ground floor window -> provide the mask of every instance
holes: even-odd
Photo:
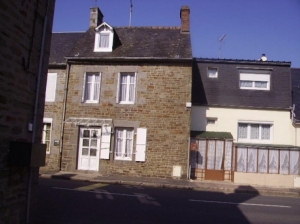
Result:
[[[42,135],[42,143],[45,144],[46,144],[46,153],[49,154],[50,152],[51,135],[52,123],[50,119],[46,119],[44,118],[43,128]]]
[[[115,151],[114,155],[116,160],[132,160],[133,150],[133,143],[134,129],[132,128],[116,128],[115,137]]]
[[[282,174],[286,174],[299,175],[300,171],[299,161],[300,155],[299,151],[288,149],[276,149],[258,148],[254,148],[238,147],[236,150],[237,159],[236,162],[236,166],[237,172],[262,173]]]

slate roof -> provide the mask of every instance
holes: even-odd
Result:
[[[115,37],[114,47],[112,52],[93,52],[94,47],[95,33],[94,29],[89,29],[79,40],[76,45],[68,55],[65,56],[72,58],[86,58],[109,59],[119,58],[120,59],[140,59],[144,58],[153,59],[192,59],[192,54],[190,38],[190,34],[181,34],[181,31],[179,27],[114,27]]]
[[[192,99],[193,105],[211,106],[240,108],[261,109],[276,109],[288,110],[292,106],[291,91],[291,81],[290,62],[261,61],[255,60],[244,60],[222,59],[205,59],[199,58],[194,60],[193,65]],[[252,90],[240,89],[239,85],[239,69],[252,69],[261,70],[259,69],[270,71],[270,90],[266,91],[260,90]],[[218,68],[218,78],[209,78],[207,74],[208,68]]]
[[[52,64],[65,64],[65,58],[63,57],[67,56],[77,42],[80,37],[85,33],[83,32],[70,32],[68,33],[52,33],[51,45],[50,50],[50,54],[49,63]]]
[[[291,74],[292,92],[292,102],[295,106],[295,113],[296,117],[295,117],[298,124],[300,121],[300,68],[292,68],[291,70]]]
[[[191,137],[195,137],[197,139],[224,139],[233,140],[233,137],[231,133],[229,132],[217,132],[201,131],[191,131]]]

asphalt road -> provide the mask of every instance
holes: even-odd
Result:
[[[215,192],[185,190],[165,188],[156,188],[128,185],[114,185],[54,179],[45,179],[41,178],[38,194],[38,205],[35,211],[33,223],[40,224],[109,224],[132,224],[141,223],[145,224],[176,223],[269,223],[280,223],[300,224],[300,198],[250,195],[248,194],[227,194]]]

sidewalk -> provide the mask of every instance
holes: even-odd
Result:
[[[204,191],[210,191],[228,193],[243,193],[259,195],[286,196],[291,197],[300,197],[300,188],[273,188],[261,186],[239,185],[231,182],[217,181],[181,180],[169,178],[162,178],[140,177],[130,177],[126,176],[112,175],[100,176],[99,173],[81,173],[63,172],[61,171],[56,173],[46,173],[40,174],[40,177],[45,178],[63,179],[70,180],[76,180],[92,182],[106,183],[115,184],[134,185],[138,185],[150,187],[154,187],[173,188]]]

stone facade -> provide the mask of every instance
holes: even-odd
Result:
[[[101,159],[99,165],[99,172],[102,174],[114,174],[134,176],[163,177],[172,177],[173,166],[180,166],[182,170],[182,178],[186,178],[188,162],[188,142],[190,130],[190,109],[186,107],[186,102],[191,102],[191,61],[185,62],[176,62],[170,63],[156,62],[142,63],[138,62],[126,63],[97,63],[88,65],[72,64],[70,70],[69,86],[68,91],[66,111],[66,119],[74,117],[104,118],[113,120],[114,127],[132,127],[136,130],[139,127],[147,127],[147,141],[146,158],[145,162],[136,162],[133,157],[132,161],[122,161],[114,159],[114,133],[112,136],[110,149],[111,151],[109,159]],[[78,137],[79,127],[71,124],[65,124],[64,135],[62,165],[62,170],[69,171],[77,170],[78,156]],[[137,72],[136,95],[136,102],[132,105],[116,103],[118,76],[120,72]],[[83,85],[85,72],[101,72],[100,102],[94,104],[82,103]]]
[[[48,1],[1,1],[0,6],[1,29],[0,42],[1,49],[0,58],[0,78],[1,76],[0,101],[1,114],[0,117],[0,223],[24,223],[29,221],[32,208],[35,203],[36,195],[35,195],[38,179],[38,168],[8,166],[8,155],[10,147],[10,142],[14,141],[30,143],[40,143],[44,105],[44,96],[46,84],[46,76],[48,64],[51,34],[55,0]],[[29,183],[32,183],[31,188]]]
[[[55,68],[49,67],[48,73],[56,73],[57,75],[56,89],[54,90],[56,93],[54,102],[45,102],[44,118],[51,118],[52,120],[51,130],[50,149],[50,153],[46,153],[46,166],[41,168],[41,172],[50,171],[59,171],[60,162],[61,138],[62,119],[64,106],[65,88],[66,75],[66,71],[65,67],[61,68]],[[58,145],[53,143],[58,141]]]

